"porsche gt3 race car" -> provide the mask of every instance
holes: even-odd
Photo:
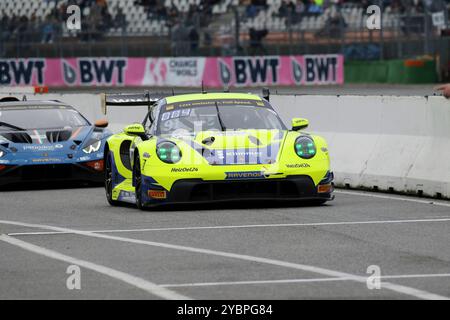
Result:
[[[160,98],[149,95],[126,95],[104,96],[104,111],[110,105],[121,106],[148,105],[148,113],[143,122],[129,125],[121,133],[111,136],[107,141],[105,148],[105,184],[107,200],[112,206],[124,202],[135,203],[139,209],[166,204],[217,202],[235,200],[307,200],[316,204],[321,204],[333,199],[333,174],[330,170],[330,163],[327,143],[322,137],[309,134],[303,131],[308,125],[308,120],[299,118],[292,120],[292,128],[288,130],[267,100],[256,95],[233,93],[204,93],[179,95]]]
[[[45,182],[50,181],[66,181],[70,180],[102,183],[104,178],[104,165],[103,158],[105,141],[112,133],[104,128],[109,124],[104,120],[93,125],[74,108],[61,102],[53,101],[20,101],[14,98],[9,97],[0,102],[0,186],[18,183]]]

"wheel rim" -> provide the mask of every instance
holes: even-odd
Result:
[[[105,172],[105,187],[107,196],[110,201],[112,198],[112,177],[111,158],[109,154],[107,157]]]

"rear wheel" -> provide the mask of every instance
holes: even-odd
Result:
[[[135,190],[136,204],[136,205],[140,210],[144,210],[145,208],[142,199],[142,177],[140,163],[139,155],[136,155],[133,168],[133,173]]]
[[[108,151],[106,156],[105,163],[105,187],[106,197],[109,204],[113,206],[116,206],[120,204],[120,202],[113,200],[112,196],[113,186],[113,182],[114,176],[113,178],[112,163],[112,157],[110,152]]]

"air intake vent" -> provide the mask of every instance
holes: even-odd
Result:
[[[48,141],[51,143],[61,142],[69,140],[72,134],[72,131],[67,130],[63,130],[61,131],[50,131],[46,132],[46,136]]]
[[[2,136],[6,139],[14,143],[19,143],[30,144],[32,143],[32,139],[28,133],[24,132],[12,132],[10,133],[2,133]]]

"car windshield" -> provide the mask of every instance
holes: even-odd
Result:
[[[223,129],[228,130],[264,129],[271,130],[276,129],[284,131],[285,127],[275,112],[271,108],[245,105],[226,105],[218,106],[214,105],[212,106],[202,106],[190,108],[178,108],[174,110],[161,112],[158,130],[159,134],[170,134],[176,131],[186,131],[190,133],[202,131],[213,130],[223,131]]]
[[[18,128],[26,130],[33,129],[62,128],[71,127],[89,126],[89,122],[75,110],[67,107],[40,106],[36,107],[27,106],[25,107],[10,107],[0,108],[0,130],[10,130],[13,128]]]

